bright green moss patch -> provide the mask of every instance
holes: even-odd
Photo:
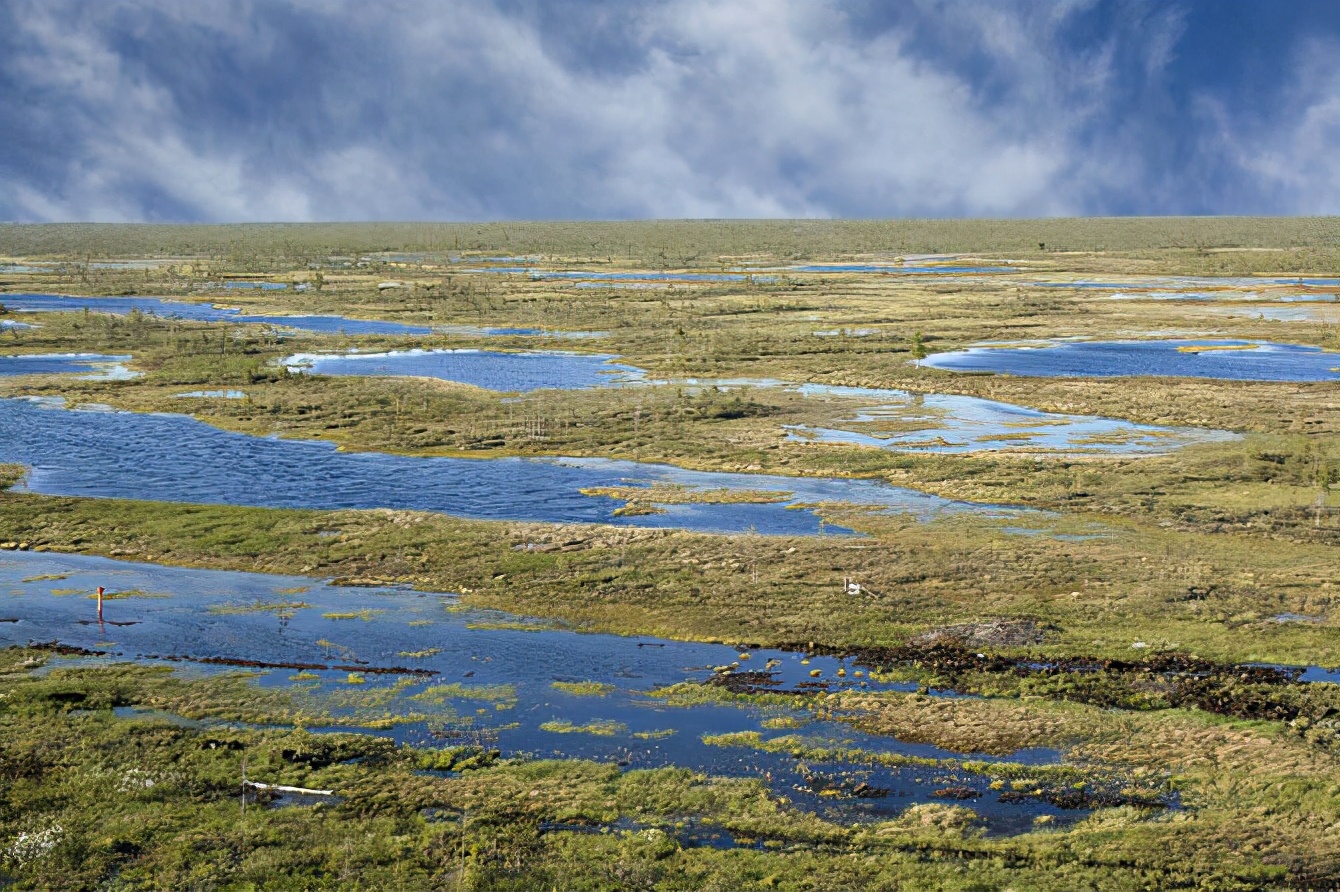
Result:
[[[513,701],[516,697],[515,687],[506,684],[492,685],[472,685],[457,683],[430,686],[413,696],[413,700],[440,704],[451,699],[494,701]]]
[[[596,682],[573,682],[555,681],[550,684],[553,689],[580,696],[605,696],[616,690],[615,685]]]
[[[578,733],[599,736],[614,736],[626,733],[628,729],[625,724],[612,720],[597,720],[583,724],[574,724],[566,720],[555,720],[545,722],[540,725],[541,729],[552,733],[573,734]]]

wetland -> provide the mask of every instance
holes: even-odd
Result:
[[[1340,880],[1340,641],[1335,570],[1340,538],[1340,336],[1325,309],[1337,297],[1333,220],[969,223],[625,224],[289,228],[280,244],[266,228],[0,227],[0,883],[20,888],[382,886],[408,888],[1324,888]]]

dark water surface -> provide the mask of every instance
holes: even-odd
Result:
[[[1018,272],[1015,268],[1004,266],[940,265],[921,265],[909,264],[900,266],[894,265],[849,263],[825,263],[793,266],[786,269],[799,272],[828,273],[874,273],[905,276],[922,275],[952,275]]]
[[[166,318],[178,318],[194,321],[263,324],[315,333],[356,335],[360,334],[415,335],[433,333],[432,327],[377,320],[355,319],[341,316],[249,314],[235,308],[219,307],[212,304],[165,300],[146,297],[88,297],[41,294],[0,294],[0,303],[13,312],[67,312],[88,309],[93,312],[127,315],[134,310]]]
[[[715,273],[684,271],[617,271],[565,270],[542,270],[529,266],[491,266],[475,269],[462,270],[471,273],[524,274],[535,280],[609,281],[614,282],[631,281],[678,282],[743,282],[750,278],[752,274],[740,273]]]
[[[1086,377],[1136,376],[1144,375],[1261,381],[1340,381],[1340,354],[1327,352],[1315,347],[1254,341],[1151,340],[1147,341],[1080,342],[1053,343],[1041,346],[1005,347],[975,347],[959,351],[935,354],[922,362],[929,366],[958,372],[985,371],[1023,376],[1063,376]]]
[[[91,379],[124,379],[140,374],[126,369],[123,364],[131,360],[129,355],[86,354],[50,354],[0,355],[0,377],[42,374],[84,373],[80,377]]]
[[[789,756],[707,744],[702,736],[756,730],[766,739],[794,733],[822,745],[961,762],[964,754],[860,732],[840,722],[816,721],[805,708],[720,705],[670,706],[647,692],[676,683],[705,680],[723,665],[774,673],[778,691],[815,683],[814,672],[833,689],[908,690],[909,685],[860,677],[837,659],[768,650],[556,630],[498,612],[460,609],[453,595],[329,585],[309,578],[176,568],[82,556],[12,552],[0,555],[0,616],[18,621],[0,623],[0,647],[49,640],[108,653],[94,662],[164,660],[183,666],[202,659],[248,660],[330,667],[305,670],[316,679],[294,679],[295,668],[264,670],[259,684],[294,690],[357,724],[357,697],[368,693],[376,702],[369,717],[402,716],[388,737],[431,747],[478,740],[512,755],[595,759],[633,768],[680,766],[715,775],[765,778],[775,791],[803,807],[843,820],[890,817],[948,785],[974,788],[982,797],[964,803],[981,813],[995,833],[1028,830],[1035,816],[1083,817],[1040,802],[1001,803],[985,778],[951,761],[938,766],[895,768],[836,761],[804,764]],[[106,602],[107,625],[99,627],[90,594],[98,586],[132,595]],[[553,682],[593,682],[607,686],[603,696],[556,690]],[[1009,760],[1038,765],[1058,760],[1054,750],[1026,750]],[[606,734],[555,731],[555,722],[580,728],[606,722]],[[888,793],[867,799],[849,793],[860,782]],[[376,674],[378,668],[423,670],[420,676]],[[762,723],[780,718],[801,727],[773,730]],[[195,664],[200,671],[227,671],[227,666]],[[356,671],[364,683],[351,686],[349,672]],[[832,782],[840,795],[819,795]],[[366,618],[336,618],[366,610]],[[504,627],[519,622],[533,631]],[[281,616],[276,605],[291,605]]]
[[[0,399],[0,461],[32,467],[25,488],[45,494],[286,508],[339,509],[391,508],[429,511],[474,519],[608,524],[721,532],[801,535],[850,532],[824,523],[807,505],[842,502],[904,512],[926,519],[962,512],[1004,517],[1029,513],[995,506],[953,501],[873,481],[685,471],[669,466],[600,459],[470,459],[402,456],[382,453],[341,452],[328,442],[257,437],[224,431],[184,415],[70,410],[42,400]],[[663,513],[632,517],[615,516],[620,500],[582,494],[581,489],[668,484],[695,490],[760,490],[790,494],[779,502],[723,504],[700,503],[663,505]]]

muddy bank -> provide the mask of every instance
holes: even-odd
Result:
[[[1335,693],[1303,682],[1303,669],[1295,667],[1223,664],[1180,652],[1157,653],[1131,660],[1088,656],[1056,657],[997,653],[968,646],[961,637],[923,636],[900,646],[851,649],[808,643],[788,648],[815,655],[850,659],[855,665],[879,672],[910,671],[917,675],[921,684],[968,693],[1021,693],[1111,708],[1144,709],[1191,707],[1230,717],[1291,722],[1302,717],[1312,720],[1328,719],[1340,713]]]

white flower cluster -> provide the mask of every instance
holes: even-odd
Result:
[[[117,791],[123,793],[150,789],[157,785],[157,780],[152,772],[139,768],[131,768],[122,772],[117,784]]]
[[[64,829],[58,824],[41,830],[20,832],[3,851],[4,860],[17,866],[21,867],[41,859],[59,844],[64,836]]]
[[[146,791],[160,785],[166,785],[170,786],[179,785],[181,781],[181,775],[176,772],[153,771],[148,769],[138,768],[131,768],[120,772],[117,781],[117,791],[121,793],[130,793]]]

